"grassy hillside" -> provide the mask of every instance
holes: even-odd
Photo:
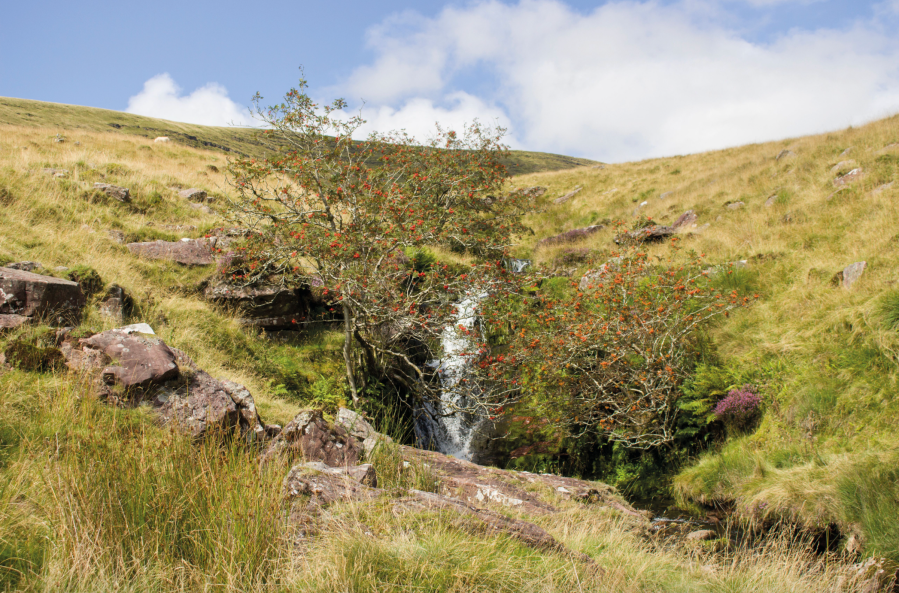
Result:
[[[0,124],[47,127],[57,133],[67,134],[68,130],[103,132],[112,131],[127,135],[153,139],[164,136],[181,145],[199,148],[205,148],[238,155],[262,156],[280,148],[271,138],[262,139],[259,130],[249,128],[219,127],[187,124],[103,109],[11,98],[0,97]],[[512,175],[569,168],[593,164],[591,160],[546,153],[522,151],[513,151],[505,164]]]
[[[254,452],[237,444],[197,443],[157,426],[146,409],[121,409],[101,403],[75,372],[14,368],[0,371],[0,589],[32,591],[279,591],[299,589],[314,591],[668,591],[703,592],[787,590],[805,592],[852,590],[859,581],[845,561],[810,553],[810,548],[784,536],[760,548],[737,548],[720,555],[701,545],[686,550],[658,543],[617,513],[574,503],[562,514],[536,520],[567,547],[595,558],[596,566],[578,564],[559,554],[526,548],[510,539],[459,528],[452,517],[430,511],[399,516],[387,505],[335,505],[315,537],[299,540],[283,519],[280,485],[287,468],[275,463],[260,469]],[[339,338],[323,327],[284,341],[240,329],[234,319],[203,301],[198,288],[216,273],[212,266],[191,269],[134,258],[119,241],[199,237],[217,224],[215,215],[194,208],[176,195],[182,187],[203,187],[221,203],[228,191],[220,171],[225,154],[108,131],[2,124],[0,136],[0,262],[30,260],[42,263],[41,272],[63,275],[78,264],[95,268],[106,283],[121,284],[137,300],[133,321],[147,321],[167,343],[182,349],[211,374],[248,385],[266,422],[286,423],[301,406],[314,405],[333,411],[343,395],[332,376],[339,375]],[[573,182],[590,183],[575,203],[553,210],[552,218],[534,223],[543,234],[572,225],[587,216],[581,200],[594,198],[599,217],[631,208],[630,197],[599,201],[612,176],[643,185],[648,175],[670,175],[653,163],[522,179],[551,185],[554,196]],[[722,345],[743,330],[751,336],[723,349],[723,356],[738,365],[772,357],[802,362],[807,356],[767,350],[747,327],[753,318],[778,306],[773,286],[765,303],[719,331]],[[874,283],[888,275],[877,271],[877,259],[857,292],[845,294],[810,284],[825,304],[850,301],[855,308],[875,298]],[[96,180],[130,187],[132,204],[121,203],[92,190]],[[716,241],[721,260],[737,256],[725,248],[733,238],[717,229],[696,241]],[[689,157],[677,165],[701,187],[702,157]],[[98,330],[114,325],[91,305],[83,326]],[[770,265],[782,284],[790,285],[788,259],[772,259]],[[2,345],[40,335],[40,327],[0,336]],[[759,169],[770,168],[769,148],[756,148]],[[65,178],[47,174],[44,168],[67,169]],[[863,193],[853,202],[862,210]],[[61,130],[67,141],[53,141]]]
[[[870,552],[899,559],[899,488],[897,419],[899,415],[899,233],[899,116],[838,132],[694,155],[523,176],[515,180],[518,185],[544,185],[550,189],[543,198],[546,210],[530,221],[536,232],[518,254],[551,265],[573,249],[610,250],[615,231],[610,227],[578,243],[534,249],[538,240],[573,228],[620,219],[632,226],[640,215],[668,225],[689,208],[698,214],[697,228],[683,238],[681,247],[705,255],[709,265],[745,260],[747,265],[724,278],[726,285],[760,297],[755,305],[736,314],[711,331],[713,349],[696,379],[713,403],[730,389],[750,383],[763,395],[765,411],[759,427],[749,433],[734,433],[680,473],[675,480],[675,492],[682,501],[724,506],[757,518],[795,520],[810,526],[837,525],[843,534],[857,534]],[[859,260],[868,263],[862,278],[850,289],[835,286],[834,275]],[[858,167],[865,172],[860,180],[837,188],[833,180]],[[553,200],[581,185],[582,191],[558,206]],[[664,247],[649,247],[651,254]]]

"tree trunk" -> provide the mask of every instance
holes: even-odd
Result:
[[[344,319],[344,329],[345,333],[343,351],[346,369],[346,375],[354,404],[359,404],[359,399],[354,376],[354,367],[352,354],[353,330],[355,324],[350,307],[345,302],[342,307]]]

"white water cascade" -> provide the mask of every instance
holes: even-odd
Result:
[[[488,295],[484,293],[466,297],[458,303],[453,322],[444,328],[441,336],[444,358],[431,364],[439,370],[442,388],[440,402],[426,402],[416,413],[415,431],[419,446],[426,448],[436,448],[439,452],[469,461],[474,453],[471,449],[472,439],[478,419],[458,410],[466,408],[467,400],[465,390],[458,387],[466,374],[471,358],[462,354],[474,351],[474,343],[462,329],[476,333],[477,317],[476,309],[479,301]]]

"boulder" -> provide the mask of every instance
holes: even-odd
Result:
[[[627,242],[642,242],[661,241],[666,239],[685,230],[696,222],[697,216],[693,210],[689,210],[682,214],[671,226],[656,225],[639,229],[626,233],[621,233],[615,238],[615,242],[619,244]]]
[[[166,260],[189,266],[200,265],[210,265],[214,263],[213,250],[215,242],[207,239],[182,239],[181,241],[173,242],[162,241],[131,243],[127,244],[127,248],[135,255],[146,259],[157,260]]]
[[[169,347],[153,335],[152,329],[144,323],[111,330],[77,341],[63,334],[60,350],[69,368],[97,377],[98,394],[113,403],[139,404],[147,401],[163,423],[197,438],[213,434],[237,431],[249,441],[260,443],[274,437],[279,428],[264,424],[259,416],[252,396],[246,388],[234,382],[217,380],[202,370],[182,351]],[[124,397],[119,397],[112,389],[117,386],[128,390]]]
[[[765,207],[769,207],[773,206],[776,202],[777,198],[777,194],[773,194],[767,198],[764,204]]]
[[[170,142],[170,138],[168,137],[162,136],[164,137],[157,137],[154,139],[154,143],[166,143]]]
[[[190,201],[195,202],[205,202],[209,200],[208,195],[206,191],[198,188],[189,188],[179,192],[179,196]]]
[[[872,190],[871,189],[870,196],[876,196],[893,187],[895,182],[892,181],[887,183],[880,185]]]
[[[582,190],[582,186],[576,186],[573,190],[566,194],[552,201],[555,204],[561,204],[567,201],[573,197]]]
[[[658,199],[660,200],[664,200],[669,196],[673,194],[673,192],[672,191],[668,191],[659,195]]]
[[[280,432],[272,441],[261,457],[263,463],[278,456],[301,457],[308,461],[320,461],[331,467],[338,467],[355,465],[361,457],[363,449],[360,441],[351,435],[341,426],[330,427],[324,419],[320,410],[302,410]]]
[[[131,202],[130,189],[110,184],[102,183],[94,183],[94,188],[121,202],[127,203]]]
[[[835,285],[839,285],[848,290],[859,280],[866,268],[866,264],[865,260],[860,262],[856,262],[849,265],[833,277],[832,282]]]
[[[745,206],[745,203],[741,201],[736,201],[738,202],[732,202],[726,205],[727,210],[737,210]]]
[[[50,175],[54,177],[59,178],[67,177],[70,173],[68,170],[64,169],[48,168],[44,168],[42,171],[46,174]]]
[[[0,268],[0,315],[15,315],[39,318],[46,322],[62,325],[75,324],[80,320],[82,311],[86,301],[84,294],[78,283],[58,278],[40,275],[25,271],[8,268]]]
[[[103,379],[108,384],[116,384],[126,388],[137,387],[146,387],[152,384],[157,384],[179,377],[179,371],[174,352],[159,338],[142,335],[132,335],[111,330],[78,341],[83,346],[82,351],[87,348],[101,352],[113,363],[102,370]]]
[[[340,408],[336,417],[335,424],[342,427],[349,434],[361,442],[366,455],[370,455],[380,443],[393,443],[391,438],[375,431],[373,427],[363,418],[355,412],[344,408]]]
[[[836,187],[841,187],[855,182],[864,177],[864,171],[860,168],[855,168],[845,174],[834,179],[832,184]]]
[[[715,531],[706,529],[689,532],[685,537],[686,540],[691,541],[707,541],[717,539],[717,535]]]

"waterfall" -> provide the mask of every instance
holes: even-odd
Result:
[[[441,335],[441,344],[443,348],[443,358],[430,364],[438,369],[442,386],[440,402],[427,402],[416,412],[415,431],[419,445],[426,448],[435,447],[439,452],[467,460],[472,458],[471,442],[478,418],[456,410],[466,407],[467,397],[459,385],[467,373],[470,357],[462,354],[474,351],[474,342],[459,328],[480,333],[476,330],[477,318],[476,309],[479,301],[486,297],[487,292],[464,298],[457,304],[453,322],[444,328]]]

